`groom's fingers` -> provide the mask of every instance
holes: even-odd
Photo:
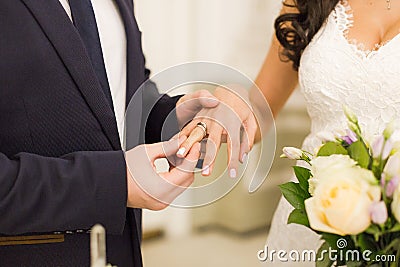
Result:
[[[190,185],[193,181],[194,177],[194,171],[197,164],[197,162],[200,156],[200,143],[195,143],[191,148],[189,152],[179,165],[171,169],[169,173],[163,176],[167,176],[169,181],[174,184],[178,186],[183,186],[189,183]]]
[[[187,139],[186,136],[181,135],[178,139],[174,138],[168,141],[159,143],[151,144],[145,146],[146,150],[148,156],[152,162],[157,159],[159,158],[163,158],[171,156],[175,154],[178,150],[181,144]]]

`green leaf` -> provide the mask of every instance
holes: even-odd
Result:
[[[380,232],[380,230],[379,226],[378,226],[375,224],[371,224],[366,230],[365,232],[369,234],[375,235],[376,234]]]
[[[341,144],[334,142],[328,142],[322,146],[319,150],[317,154],[317,156],[329,156],[335,154],[340,154],[347,155],[348,153],[348,152]]]
[[[306,210],[305,209],[304,201],[309,197],[306,192],[302,189],[299,183],[289,182],[279,186],[282,193],[286,200],[296,209]]]
[[[294,166],[293,168],[296,176],[299,182],[300,187],[307,193],[310,198],[311,196],[309,193],[309,185],[308,181],[311,176],[311,172],[309,169],[302,167],[298,166]]]
[[[387,231],[388,233],[399,232],[400,232],[400,224],[398,223],[396,223],[391,229]]]
[[[376,242],[373,236],[366,234],[361,234],[357,236],[357,246],[360,247],[361,251],[369,250],[372,251],[376,251],[377,249]]]
[[[346,267],[358,267],[365,266],[362,264],[365,264],[361,261],[350,261],[346,262]]]
[[[387,253],[394,249],[398,250],[399,251],[398,248],[399,246],[400,248],[400,239],[396,239],[392,241],[390,241],[392,242],[383,249],[383,253]]]
[[[394,263],[398,266],[399,265],[400,257],[400,249],[398,249],[396,255],[396,259]],[[392,264],[391,266],[393,266]]]
[[[363,168],[368,168],[371,159],[368,150],[365,145],[362,141],[356,141],[347,148],[348,153],[351,158],[358,162],[359,166]]]
[[[375,224],[371,224],[367,229],[365,232],[368,234],[373,235],[374,237],[376,242],[378,241],[380,236],[382,233],[380,227]]]
[[[324,242],[318,250],[317,255],[316,267],[330,267],[333,265],[334,261],[330,259],[328,251],[329,251],[330,245],[326,242]]]
[[[291,223],[303,225],[307,227],[310,227],[309,221],[306,213],[305,210],[295,209],[290,213],[290,214],[288,218],[287,224],[291,224]]]
[[[321,236],[321,238],[327,242],[332,248],[337,249],[337,242],[340,238],[344,238],[343,237],[336,234],[326,233],[322,233]]]

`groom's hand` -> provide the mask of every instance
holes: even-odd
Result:
[[[176,105],[176,113],[178,121],[180,128],[184,127],[188,123],[204,108],[214,108],[219,105],[219,100],[213,94],[206,90],[200,90],[195,92],[187,94],[180,98]]]
[[[256,120],[248,99],[248,90],[237,86],[230,86],[230,89],[219,87],[215,90],[214,95],[220,103],[214,107],[204,107],[197,113],[195,118],[188,124],[184,128],[180,133],[189,137],[181,146],[179,152],[179,156],[184,157],[195,142],[199,142],[201,138],[201,131],[198,126],[199,121],[206,124],[208,136],[202,174],[207,176],[211,174],[215,158],[222,142],[227,139],[228,145],[228,156],[229,174],[232,178],[236,177],[239,161],[244,162],[253,145],[256,133],[258,129]],[[181,102],[184,104],[184,97]]]
[[[144,208],[152,210],[161,210],[165,208],[188,187],[191,185],[194,179],[194,170],[200,154],[200,144],[198,143],[191,147],[189,153],[185,159],[178,159],[175,155],[179,147],[187,138],[183,136],[178,139],[172,139],[166,142],[138,146],[125,153],[127,168],[127,183],[128,193],[127,206],[134,208]],[[156,173],[155,161],[161,158],[167,158],[170,164],[170,168],[168,172],[160,173]]]

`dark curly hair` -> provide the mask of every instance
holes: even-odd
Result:
[[[281,59],[288,62],[292,61],[294,70],[298,70],[301,56],[304,50],[321,27],[337,4],[341,0],[293,0],[294,6],[284,3],[285,6],[294,7],[298,10],[298,13],[288,13],[280,15],[275,22],[275,28],[276,36],[283,48],[281,52]]]

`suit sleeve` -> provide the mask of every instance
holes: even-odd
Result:
[[[142,129],[145,129],[145,143],[154,143],[168,140],[177,133],[180,132],[175,109],[177,101],[183,96],[181,95],[172,97],[165,94],[160,94],[155,83],[150,81],[146,83],[146,87],[143,92],[143,106]],[[151,72],[146,68],[146,77],[148,78]]]
[[[106,151],[102,152],[78,152],[69,154],[59,158],[43,157],[35,154],[21,153],[12,158],[8,158],[4,154],[0,154],[0,233],[8,235],[74,230],[85,230],[91,228],[94,224],[99,223],[103,225],[109,233],[115,234],[122,233],[125,221],[127,194],[125,157],[122,151]]]

